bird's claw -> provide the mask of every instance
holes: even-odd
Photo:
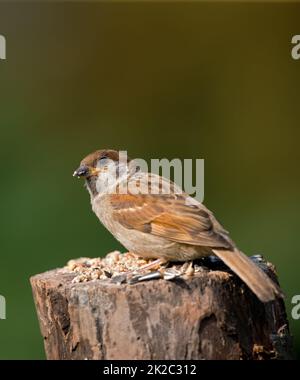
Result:
[[[171,268],[163,267],[156,271],[151,271],[147,273],[142,274],[138,274],[126,273],[116,276],[111,279],[113,283],[121,284],[123,283],[127,283],[131,285],[141,282],[145,281],[161,279],[168,281],[172,280],[179,277],[182,277],[183,275],[190,276],[195,272],[195,269],[192,262],[185,262],[179,270],[172,267]]]
[[[163,271],[163,279],[166,280],[172,280],[176,278],[181,276],[182,274],[181,272],[175,269],[171,268],[168,268]]]

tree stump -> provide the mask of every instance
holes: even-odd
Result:
[[[80,283],[72,283],[75,274],[63,269],[57,269],[31,277],[31,283],[42,335],[44,340],[47,359],[175,359],[179,360],[192,359],[292,359],[291,341],[284,304],[281,299],[265,304],[261,303],[242,281],[220,262],[215,259],[208,262],[201,260],[202,270],[191,277],[174,279],[173,281],[155,280],[133,284],[117,284],[109,280],[96,280]],[[277,281],[273,266],[261,260],[257,264]]]

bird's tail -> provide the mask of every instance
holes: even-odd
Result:
[[[237,249],[231,250],[218,250],[214,249],[213,251],[215,255],[219,257],[229,268],[241,278],[256,295],[262,302],[268,302],[274,300],[277,296],[283,298],[284,296],[279,286],[248,257],[243,253]]]

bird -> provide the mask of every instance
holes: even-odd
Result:
[[[143,258],[154,259],[153,263],[182,262],[191,261],[204,257],[213,255],[219,258],[249,287],[259,300],[265,303],[284,296],[278,285],[246,255],[238,248],[225,229],[217,220],[212,212],[202,203],[185,192],[174,182],[157,174],[142,171],[135,160],[120,158],[120,152],[112,149],[100,149],[87,155],[80,163],[73,176],[85,179],[85,185],[90,195],[92,209],[100,221],[107,229],[128,251]]]

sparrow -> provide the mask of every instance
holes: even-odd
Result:
[[[91,153],[83,159],[73,175],[85,178],[85,184],[90,196],[92,209],[100,221],[127,250],[139,256],[149,259],[156,259],[155,262],[190,261],[207,256],[212,255],[219,257],[236,275],[240,277],[262,302],[268,302],[283,296],[279,286],[238,248],[222,225],[218,222],[213,213],[201,203],[186,193],[177,185],[170,180],[156,174],[145,172],[141,170],[133,159],[121,160],[118,151],[107,149],[102,149]]]

